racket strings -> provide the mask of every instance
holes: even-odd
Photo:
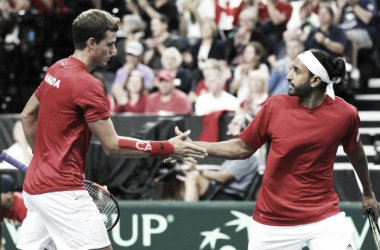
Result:
[[[118,209],[117,205],[112,197],[108,194],[102,190],[95,186],[90,183],[85,183],[85,187],[92,198],[97,207],[101,214],[107,229],[108,229],[112,228],[117,219],[118,215]]]

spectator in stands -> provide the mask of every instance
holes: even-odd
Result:
[[[291,3],[293,8],[291,17],[287,25],[287,30],[284,35],[285,41],[289,35],[291,36],[296,35],[303,41],[305,41],[309,34],[312,29],[320,26],[319,18],[317,14],[313,12],[313,4],[311,0],[303,1],[296,1]]]
[[[342,57],[345,51],[345,48],[347,44],[347,39],[346,35],[344,31],[340,26],[333,24],[334,13],[331,7],[326,5],[320,5],[318,14],[320,22],[320,27],[314,29],[310,32],[308,37],[305,43],[305,50],[309,50],[313,48],[325,51],[327,53],[334,58],[337,57]]]
[[[206,85],[205,84],[205,76],[209,70],[217,70],[222,72],[222,74],[226,80],[226,83],[224,88],[227,92],[227,83],[231,77],[231,72],[228,66],[225,62],[226,61],[219,61],[215,59],[211,58],[205,61],[204,65],[202,70],[195,71],[193,77],[194,75],[192,90],[188,95],[192,103],[196,103],[197,97],[203,94],[208,93],[208,89]]]
[[[174,47],[169,47],[171,48],[167,48],[163,51],[161,59],[161,63],[163,67],[163,69],[169,70],[175,77],[174,84],[176,88],[182,91],[187,94],[190,92],[192,86],[192,82],[191,75],[189,70],[181,66],[182,64],[182,56],[180,52]]]
[[[300,53],[304,51],[304,46],[302,41],[298,37],[294,37],[286,40],[286,53],[285,57],[281,59],[276,61],[276,63],[272,66],[270,74],[269,83],[268,81],[269,87],[269,94],[272,95],[284,94],[288,93],[289,87],[289,83],[285,76],[290,72],[291,68],[291,64],[296,58]]]
[[[20,120],[17,120],[13,126],[12,136],[13,134],[14,143],[8,148],[4,150],[9,154],[9,155],[26,165],[30,165],[29,164],[32,158],[32,151],[26,139],[24,134],[22,125]],[[8,163],[3,161],[1,164],[1,167],[8,168],[8,167],[15,168],[12,166]]]
[[[1,174],[1,207],[2,217],[8,219],[12,223],[16,225],[16,226],[20,226],[24,220],[27,214],[27,210],[24,204],[22,193],[16,191],[16,185],[15,181],[11,175],[7,174]]]
[[[142,74],[139,71],[135,70],[131,72],[131,73],[127,81],[126,86],[126,95],[123,89],[119,89],[119,93],[124,93],[119,98],[119,103],[117,111],[118,112],[144,113],[145,112],[147,96],[147,92],[144,86],[144,79]],[[118,84],[117,86],[121,88]]]
[[[172,1],[166,0],[154,0],[152,5],[146,0],[139,0],[138,2],[141,12],[142,19],[149,24],[154,19],[162,17],[160,16],[165,16],[167,20],[168,28],[167,26],[169,32],[178,32],[179,14],[176,5]],[[149,29],[149,25],[147,25],[146,33],[146,37],[149,37],[155,31]],[[134,13],[139,13],[135,11]]]
[[[189,45],[194,45],[198,40],[201,36],[201,25],[204,21],[211,20],[215,21],[215,4],[214,0],[194,0],[192,1],[182,1],[183,5],[181,9],[180,28],[180,34],[188,38]]]
[[[1,229],[2,233],[0,239],[0,249],[5,250],[4,241],[3,239],[4,235],[4,218],[8,219],[8,222],[13,224],[14,226],[19,227],[22,223],[26,217],[27,212],[27,208],[25,207],[24,202],[23,196],[21,192],[16,192],[16,185],[15,181],[11,175],[7,174],[1,174],[1,216],[2,214]]]
[[[21,55],[26,57],[30,52],[30,47],[35,47],[37,38],[38,39],[42,29],[37,29],[37,22],[36,17],[39,13],[32,5],[31,0],[21,0],[17,1],[2,1],[0,13],[1,19],[6,21],[2,25],[6,26],[0,29],[6,29],[9,32],[4,34],[0,34],[1,36],[5,36],[5,41],[7,44],[22,45]]]
[[[31,9],[32,5],[32,0],[16,0],[18,1],[13,1],[11,2],[14,10],[19,11],[26,11]]]
[[[11,10],[10,0],[0,0],[0,42],[4,40],[7,34],[11,31],[12,25],[11,12],[10,14]]]
[[[178,36],[172,35],[168,32],[168,17],[162,16],[155,17],[151,20],[151,24],[152,36],[151,38],[146,39],[146,44],[148,49],[145,53],[144,58],[144,63],[149,66],[154,70],[158,70],[162,68],[161,60],[161,56],[164,50],[169,47],[175,47],[181,52],[184,50],[185,46]]]
[[[180,90],[176,89],[174,83],[175,78],[171,71],[167,70],[162,70],[157,74],[158,82],[158,91],[150,94],[147,98],[146,104],[146,108],[145,112],[153,114],[164,115],[187,114],[192,113],[192,107],[190,102],[187,98],[187,95]]]
[[[224,90],[225,84],[225,78],[220,70],[214,70],[208,70],[205,76],[205,84],[207,87],[209,92],[205,94],[199,96],[195,104],[195,115],[205,115],[209,114],[213,112],[225,110],[234,112],[238,110],[239,106],[239,102],[237,98]]]
[[[56,1],[51,0],[47,1],[48,0],[32,0],[32,2],[33,6],[37,8],[37,10],[41,13],[48,13],[46,12],[57,14],[65,14],[68,12],[68,8],[65,5],[65,1],[63,0],[54,0]],[[18,2],[16,1],[15,1],[13,2]]]
[[[265,44],[264,40],[264,36],[256,25],[258,20],[257,15],[255,15],[254,8],[250,7],[250,8],[245,9],[240,13],[239,18],[239,26],[233,29],[228,35],[227,45],[228,61],[231,66],[236,66],[243,62],[243,55],[245,47],[251,42],[254,41],[261,43],[263,45]]]
[[[265,34],[265,47],[268,55],[275,55],[279,58],[277,49],[280,43],[282,42],[283,34],[286,30],[287,23],[292,15],[292,6],[287,2],[280,0],[268,0],[266,4],[262,3],[261,1],[255,0],[254,3],[254,7],[256,11],[256,15],[260,18],[259,19],[261,26],[262,33]]]
[[[140,72],[144,79],[144,87],[148,90],[153,89],[154,79],[154,74],[153,70],[149,67],[141,63],[141,57],[143,53],[143,47],[140,42],[133,41],[128,43],[125,51],[126,55],[126,62],[123,67],[117,70],[115,80],[112,86],[112,93],[115,98],[117,105],[124,106],[126,103],[122,101],[123,96],[125,96],[125,92],[120,90],[125,90],[129,76],[132,71],[136,70]]]
[[[258,42],[250,42],[246,47],[244,51],[243,58],[243,63],[239,64],[236,68],[234,74],[234,79],[231,85],[230,89],[230,93],[235,94],[240,101],[246,99],[248,91],[248,78],[250,71],[258,71],[262,73],[263,77],[269,78],[269,70],[267,65],[265,64],[266,60],[266,53],[264,47]]]
[[[199,170],[196,166],[192,164],[188,173],[186,173],[184,195],[184,201],[190,202],[207,199],[211,194],[215,193],[217,188],[216,184],[227,184],[214,196],[213,200],[241,200],[245,198],[244,194],[247,190],[253,179],[258,173],[259,159],[253,154],[250,158],[243,160],[227,160],[223,162],[218,171],[204,170]],[[245,127],[253,120],[251,116],[243,114],[237,114],[228,125],[228,130],[227,134],[232,138],[236,138]]]
[[[254,1],[254,7],[256,11],[256,14],[259,18],[262,33],[265,34],[265,48],[268,54],[269,55],[273,55],[279,57],[278,50],[282,41],[283,34],[286,30],[286,26],[292,14],[292,7],[290,3],[279,0],[268,0],[266,4],[265,4],[260,1]]]
[[[190,68],[202,70],[205,62],[208,58],[213,58],[217,60],[225,60],[225,49],[223,44],[221,40],[217,38],[217,28],[213,20],[204,20],[201,25],[202,38],[194,45],[190,47],[190,51],[183,54],[185,64]]]
[[[127,15],[123,16],[121,25],[121,29],[125,34],[125,38],[121,38],[117,40],[116,44],[117,54],[110,61],[111,65],[106,67],[110,69],[114,71],[114,72],[125,64],[126,60],[126,54],[125,49],[128,43],[132,42],[140,42],[144,47],[144,39],[142,38],[143,34],[143,24],[140,16],[134,14],[132,15]]]
[[[109,93],[108,89],[108,85],[105,77],[101,71],[95,71],[91,73],[95,78],[99,80],[99,81],[102,85],[107,97],[106,102],[107,102],[107,106],[112,113],[117,112],[118,110],[118,106],[113,95]],[[121,91],[123,91],[122,89]]]
[[[216,14],[215,19],[215,23],[216,23],[219,30],[223,31],[222,35],[222,39],[226,40],[226,37],[231,30],[238,26],[238,18],[243,8],[244,2],[243,0],[215,0],[215,12]]]
[[[377,32],[376,21],[376,17],[378,14],[376,2],[373,0],[336,0],[337,8],[337,12],[335,16],[335,22],[341,24],[341,26],[345,31],[348,39],[351,45],[350,60],[353,68],[350,74],[351,78],[356,80],[360,79],[360,73],[358,69],[358,54],[360,49],[372,49],[373,47]]]
[[[239,112],[249,114],[255,116],[259,111],[265,103],[269,97],[268,90],[268,77],[262,74],[262,72],[256,71],[250,71],[248,78],[249,85],[248,86],[248,92],[247,96],[244,101],[240,104],[240,108]]]

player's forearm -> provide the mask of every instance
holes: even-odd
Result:
[[[108,156],[117,157],[139,158],[142,158],[149,157],[149,153],[141,151],[136,150],[132,150],[120,148],[118,146],[116,142],[113,146],[108,146],[102,145],[103,148],[105,152]]]
[[[118,136],[117,140],[115,140],[111,143],[110,144],[102,145],[107,155],[112,156],[118,157],[141,158],[149,157],[150,155],[150,151],[148,151],[149,143],[148,141],[138,140],[133,138]],[[127,140],[133,142],[134,149],[130,148],[122,147],[120,143],[120,140]]]
[[[201,141],[194,142],[196,145],[206,149],[207,152],[209,156],[218,158],[229,159],[245,159],[250,157],[257,149],[253,148],[246,144],[240,139],[232,139],[232,140],[220,142],[211,143],[209,142],[199,142]]]
[[[22,114],[20,117],[26,139],[28,143],[32,150],[34,150],[35,140],[36,136],[37,126],[38,116],[36,115],[28,115]]]
[[[29,121],[22,121],[22,125],[23,123],[25,137],[30,147],[31,147],[32,151],[34,150],[36,134],[37,126],[37,119],[35,122]]]
[[[24,133],[28,143],[32,150],[34,150],[35,141],[37,128],[38,116],[39,104],[39,100],[34,96],[36,95],[32,95],[24,109],[20,115],[20,119],[23,127]]]
[[[362,145],[360,142],[348,155],[349,159],[355,170],[359,178],[363,188],[363,194],[368,196],[373,194],[372,186],[369,175],[367,159]]]

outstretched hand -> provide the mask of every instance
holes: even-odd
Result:
[[[190,130],[189,130],[184,133],[180,130],[179,129],[177,125],[175,128],[175,132],[177,135],[178,136],[185,136],[183,140],[184,141],[188,142],[192,142],[192,140],[187,136],[190,134]],[[186,137],[185,135],[186,133]]]
[[[192,141],[189,137],[191,131],[189,130],[183,133],[183,132],[178,129],[178,127],[176,127],[174,132],[178,135],[168,140],[174,147],[174,152],[170,155],[171,156],[163,161],[165,162],[169,162],[175,160],[190,161],[188,162],[196,163],[196,160],[193,158],[203,158],[208,155],[207,154],[206,150],[202,148],[191,143]]]

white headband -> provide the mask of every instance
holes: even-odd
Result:
[[[331,81],[326,70],[323,66],[318,60],[312,53],[311,51],[307,51],[298,55],[298,57],[309,70],[316,76],[317,76],[321,77],[322,81],[328,83],[327,87],[326,88],[326,94],[330,96],[331,98],[335,100],[335,94],[333,89],[333,85],[334,83],[338,83],[342,80],[338,77],[334,77]]]

